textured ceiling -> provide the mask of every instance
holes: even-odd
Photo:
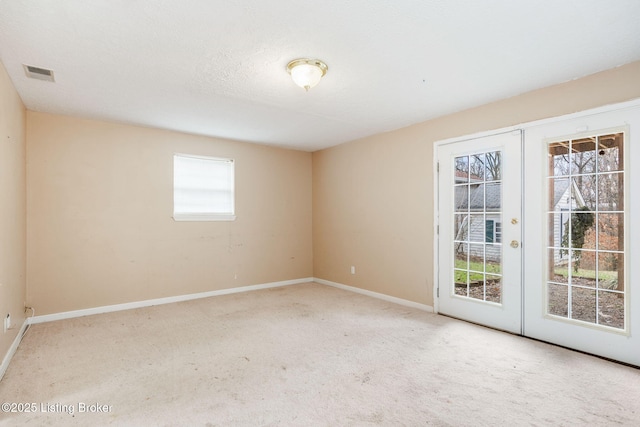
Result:
[[[110,120],[311,151],[400,127],[640,60],[640,0],[328,0],[320,1],[292,0],[146,0],[0,0],[0,58],[25,104],[31,110]],[[294,85],[285,69],[287,62],[300,56],[323,59],[330,69],[318,86],[307,92]],[[22,63],[54,70],[56,83],[26,78]]]

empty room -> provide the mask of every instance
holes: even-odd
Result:
[[[640,170],[640,77],[640,3],[636,0],[496,0],[212,1],[0,0],[0,362],[0,425],[317,426],[640,425]]]

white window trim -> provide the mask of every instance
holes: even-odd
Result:
[[[175,213],[174,211],[173,217],[174,221],[235,221],[236,215],[223,214],[205,213],[201,213],[197,214],[195,213],[191,214],[183,213]]]
[[[192,154],[174,153],[173,159],[177,156],[182,157],[208,160],[229,162],[234,163],[234,176],[232,176],[232,205],[234,212],[230,213],[210,213],[204,212],[200,213],[190,212],[192,213],[175,212],[175,200],[174,203],[174,210],[172,218],[176,221],[235,221],[236,217],[235,212],[235,159],[218,157],[193,155]],[[175,169],[174,171],[174,180],[175,178]]]

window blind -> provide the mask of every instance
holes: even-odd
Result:
[[[174,220],[235,220],[234,197],[234,161],[229,159],[174,154]]]

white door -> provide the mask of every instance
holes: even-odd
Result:
[[[438,238],[437,242],[438,288],[438,312],[447,315],[516,333],[521,333],[521,180],[521,131],[437,145],[438,177]]]
[[[524,335],[564,346],[640,366],[640,223],[640,107],[632,106],[619,110],[588,115],[525,129],[524,148],[524,266],[525,300]]]

